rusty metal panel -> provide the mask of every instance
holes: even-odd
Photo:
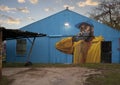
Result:
[[[0,31],[0,80],[2,77],[2,31]]]

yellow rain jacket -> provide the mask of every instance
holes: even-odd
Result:
[[[101,41],[102,41],[105,39],[101,36],[97,36],[99,37],[95,37],[91,42],[86,42],[82,40],[80,40],[76,42],[73,43],[72,41],[72,37],[65,38],[60,41],[56,43],[56,49],[60,50],[62,52],[69,54],[73,54],[74,57],[73,60],[74,58],[73,63],[76,64],[83,63],[84,59],[85,61],[85,63],[100,63],[101,51]],[[85,60],[84,58],[85,56]]]

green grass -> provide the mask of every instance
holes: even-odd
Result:
[[[2,76],[2,79],[0,81],[0,85],[10,85],[12,81],[13,80],[9,80],[6,76]]]
[[[110,71],[108,72],[109,71],[105,72],[107,73],[103,72],[104,73],[98,76],[96,75],[92,75],[87,79],[87,83],[84,85],[120,85],[120,72],[115,72],[117,71],[112,72]]]
[[[39,63],[35,63],[30,67],[84,67],[96,69],[111,69],[112,66],[112,70],[114,68],[119,68],[120,70],[120,64],[58,64],[60,63],[56,64],[43,64]],[[24,63],[3,63],[3,68],[6,67],[26,67],[24,65],[26,64]]]
[[[120,64],[88,64],[90,65],[85,65],[85,67],[92,68],[96,69],[102,72],[102,74],[100,75],[90,75],[88,79],[87,78],[87,83],[84,85],[120,85]]]
[[[4,63],[2,64],[3,68],[8,67],[24,67],[24,63]]]
[[[74,64],[59,64],[59,63],[58,64],[41,64],[41,63],[35,63],[31,66],[30,67],[76,67],[76,66],[80,66],[80,65],[74,65]],[[25,65],[25,63],[3,63],[3,68],[10,67],[12,68],[12,67],[26,67],[24,66]],[[29,66],[28,67],[29,67]]]
[[[70,64],[36,64],[38,63],[34,64],[31,66],[32,68],[41,67],[66,67],[64,68],[69,67],[84,67],[92,69],[96,69],[97,72],[97,70],[102,72],[102,74],[98,75],[90,75],[87,79],[87,83],[84,85],[120,85],[120,64],[76,64],[78,65]],[[7,64],[3,64],[3,67],[24,67],[24,63],[5,63]]]

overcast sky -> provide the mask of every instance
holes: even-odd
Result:
[[[100,2],[100,0],[0,0],[0,26],[2,26],[8,29],[18,29],[24,26],[34,22],[42,19],[54,14],[63,10],[67,7],[69,7],[69,9],[73,11],[83,15],[85,16],[89,16],[88,13],[89,12],[90,12],[92,8],[97,7]]]

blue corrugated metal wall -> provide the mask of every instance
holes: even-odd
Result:
[[[22,28],[21,29],[21,30],[25,30],[33,32],[44,33],[48,35],[49,36],[37,38],[34,45],[30,60],[33,62],[40,63],[72,63],[72,55],[65,54],[60,52],[61,51],[56,50],[55,45],[56,41],[57,42],[66,36],[70,35],[74,35],[78,33],[79,31],[75,26],[77,23],[85,21],[91,21],[93,24],[95,28],[94,27],[94,32],[95,36],[99,36],[102,35],[105,39],[107,41],[112,41],[112,62],[115,63],[119,63],[119,53],[117,49],[118,47],[118,38],[120,38],[120,32],[117,31],[107,26],[97,22],[93,20],[76,13],[69,10],[65,10],[56,14],[41,20],[26,26]],[[16,55],[16,41],[7,41],[7,61],[10,62],[24,62],[26,61],[26,57],[28,54],[30,47],[31,44],[28,40],[27,45],[27,54],[22,57]],[[69,27],[65,27],[64,24],[66,22],[67,22],[71,25]]]

